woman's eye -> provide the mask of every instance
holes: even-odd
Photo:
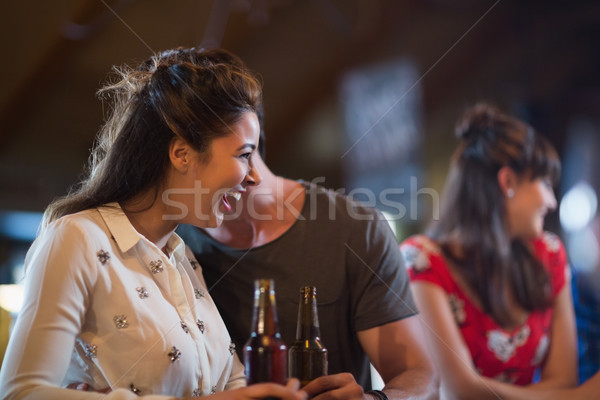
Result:
[[[548,180],[543,180],[542,183],[544,190],[548,191],[549,192],[553,192],[554,190],[554,188],[552,182]]]
[[[252,154],[253,153],[248,152],[250,153],[245,153],[240,155],[239,157],[244,159],[248,160]]]

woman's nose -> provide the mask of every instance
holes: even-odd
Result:
[[[262,180],[262,176],[259,172],[258,169],[253,166],[252,161],[250,161],[250,168],[246,176],[245,181],[246,185],[250,185],[254,186],[259,185]]]

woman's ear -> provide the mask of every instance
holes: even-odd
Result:
[[[185,173],[188,169],[190,164],[192,153],[191,148],[187,142],[180,138],[175,137],[171,142],[169,149],[169,156],[171,163],[176,170]]]
[[[505,166],[498,171],[497,177],[499,186],[502,192],[506,197],[511,198],[514,196],[514,191],[518,182],[517,176],[512,168]]]

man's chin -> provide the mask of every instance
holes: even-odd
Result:
[[[205,222],[202,228],[215,228],[219,227],[222,223],[224,219],[224,213],[219,210],[216,210]]]

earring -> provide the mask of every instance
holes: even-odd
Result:
[[[510,188],[508,189],[507,190],[506,194],[508,198],[513,198],[514,196],[514,190]]]

